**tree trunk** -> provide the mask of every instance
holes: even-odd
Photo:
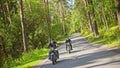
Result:
[[[27,45],[26,36],[25,26],[24,19],[23,8],[23,4],[22,0],[19,0],[20,10],[20,18],[21,22],[22,32],[23,40],[24,52],[28,51]]]
[[[9,5],[9,1],[7,1],[7,5],[6,6],[9,18],[8,16],[8,19],[11,25],[12,22],[10,12]]]
[[[94,34],[95,38],[96,37],[99,35],[98,30],[97,24],[95,20],[92,25]]]
[[[90,15],[90,11],[87,12],[87,17],[89,25],[90,31],[92,32],[93,31],[92,27],[92,23]],[[88,5],[88,0],[83,0],[85,4],[85,7],[89,6]],[[87,11],[87,10],[86,9],[86,11]]]
[[[89,26],[91,33],[93,31],[91,18],[90,17],[90,12],[88,12],[88,16],[89,22]]]
[[[120,1],[118,0],[114,0],[115,2],[115,6],[117,9],[117,16],[119,28],[120,30]]]
[[[92,18],[92,27],[95,38],[96,37],[99,35],[97,24],[95,18],[95,16],[94,9],[95,11],[94,6],[92,0],[89,0],[89,2],[92,6],[91,13],[90,11],[90,15]]]
[[[60,11],[62,18],[62,22],[64,35],[66,35],[66,30],[65,25],[64,21],[65,23],[65,13],[62,1],[61,0],[59,4],[60,6]]]
[[[103,18],[102,18],[104,25],[106,29],[107,32],[108,30],[108,23],[106,19],[106,17],[102,6],[101,9],[101,10]]]
[[[45,10],[46,14],[47,12],[46,17],[46,22],[48,26],[48,31],[50,40],[52,38],[51,33],[51,27],[50,23],[51,23],[49,11],[49,7],[48,0],[44,0],[46,12]]]
[[[99,34],[97,24],[95,20],[94,19],[95,17],[94,10],[93,8],[93,22],[92,26],[94,34],[94,35],[96,38]]]

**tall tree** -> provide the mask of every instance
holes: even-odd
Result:
[[[90,31],[93,31],[92,26],[92,21],[90,15],[90,11],[91,13],[90,9],[88,12],[87,10],[86,8],[86,11],[87,13],[86,14],[89,25]],[[83,0],[84,4],[85,4],[85,8],[89,7],[87,6],[89,6],[88,1],[89,0]]]
[[[107,32],[108,29],[108,22],[106,18],[105,13],[103,7],[101,7],[101,10],[103,18],[102,18],[104,25],[106,29]],[[102,1],[103,4],[102,5],[104,6],[104,1]]]
[[[66,31],[65,22],[65,8],[63,2],[64,4],[64,1],[60,1],[62,0],[58,1],[59,13],[62,18],[63,31],[64,35],[66,35]]]
[[[20,10],[20,18],[21,22],[22,32],[23,40],[24,52],[28,51],[27,44],[26,36],[25,25],[24,19],[23,6],[23,1],[21,0],[19,0]]]
[[[120,0],[113,0],[115,1],[115,5],[117,9],[117,16],[119,28],[120,30]]]
[[[93,0],[89,0],[88,3],[89,4],[92,6],[90,11],[90,15],[92,19],[92,27],[95,38],[96,37],[99,35],[98,28],[95,18],[95,10],[93,2]]]
[[[8,19],[11,25],[12,22],[11,17],[9,4],[9,0],[7,0],[7,4],[6,5],[8,16],[9,16]]]
[[[51,22],[49,9],[49,4],[48,0],[44,0],[45,5],[46,17],[46,21],[48,28],[49,37],[51,40],[51,25],[50,27]]]

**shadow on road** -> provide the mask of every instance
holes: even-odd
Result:
[[[80,35],[74,35],[70,37],[72,40],[73,50],[71,54],[71,55],[73,56],[70,57],[72,58],[63,58],[58,60],[57,64],[53,65],[52,64],[52,63],[47,61],[42,65],[35,66],[32,68],[81,68],[82,66],[86,66],[88,67],[83,67],[86,68],[90,68],[102,66],[107,65],[113,64],[114,63],[119,65],[120,63],[120,59],[116,60],[112,59],[111,57],[120,55],[120,49],[107,50],[103,50],[91,52],[85,53],[78,55],[73,55],[72,54],[77,54],[76,53],[78,54],[82,52],[82,51],[89,50],[96,48],[98,48],[99,50],[100,45],[98,46],[92,46],[92,44],[91,44],[84,39],[85,38],[78,36]],[[66,54],[66,51],[62,51],[63,50],[65,50],[65,45],[63,42],[61,47],[58,48],[63,52],[60,53],[60,55]],[[110,58],[111,60],[112,61],[104,62],[102,61],[106,61],[106,57],[107,59]],[[103,63],[97,63],[95,62],[100,62],[99,61]],[[90,65],[88,66],[86,65]]]
[[[120,64],[120,60],[115,60],[117,61],[113,61],[105,63],[100,64],[87,67],[88,68],[98,67],[101,66],[110,64],[115,63],[116,63]]]
[[[46,64],[39,68],[72,68],[80,66],[89,65],[87,64],[97,63],[95,61],[99,59],[110,57],[117,55],[120,55],[120,53],[119,54],[118,52],[120,52],[120,51],[119,49],[115,49],[113,50],[103,51],[92,53],[85,54],[78,56],[72,56],[75,58],[69,59],[63,59],[58,61],[56,65],[52,65],[51,63]],[[100,64],[97,64],[92,66],[86,67],[89,68],[100,66],[109,64],[114,63],[119,63],[120,65],[120,58],[119,60],[115,61],[117,60],[113,61]],[[39,67],[38,65],[37,67]],[[116,52],[117,50],[117,53]]]

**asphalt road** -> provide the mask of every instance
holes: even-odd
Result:
[[[107,49],[106,47],[99,45],[96,47],[96,46],[91,44],[84,39],[84,37],[82,37],[78,34],[74,34],[69,38],[71,38],[73,47],[72,53],[68,54],[68,52],[66,52],[65,48],[65,44],[62,44],[58,49],[60,54],[60,58],[58,59],[56,64],[54,65],[52,65],[51,61],[47,59],[44,60],[32,68],[120,68],[120,50],[112,49]]]

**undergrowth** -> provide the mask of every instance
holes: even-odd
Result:
[[[91,42],[95,44],[104,44],[105,45],[109,48],[120,48],[120,31],[118,26],[114,26],[110,28],[108,29],[110,30],[100,29],[99,30],[99,34],[98,38],[94,38],[94,36],[92,32],[86,32],[88,31],[84,32],[80,33],[84,36],[86,36],[86,39]]]
[[[17,58],[18,59],[13,59],[10,55],[6,58],[3,66],[1,67],[4,68],[29,68],[34,65],[41,61],[42,59],[46,58],[46,57],[48,53],[48,49],[42,48],[44,49],[38,49],[32,50],[28,52],[22,54],[21,57]]]

